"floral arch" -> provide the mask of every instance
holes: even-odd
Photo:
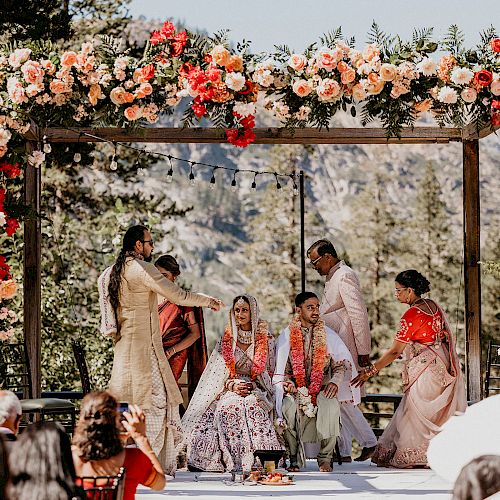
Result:
[[[439,126],[454,126],[456,140],[482,137],[500,126],[500,40],[491,28],[482,33],[479,45],[474,50],[464,47],[462,33],[453,25],[441,42],[432,41],[432,29],[416,30],[410,42],[383,33],[374,23],[369,34],[370,43],[360,50],[338,30],[324,36],[301,53],[294,53],[282,45],[272,54],[251,54],[249,44],[244,42],[231,49],[223,33],[208,38],[178,30],[167,21],[161,29],[152,33],[141,60],[120,51],[120,41],[106,37],[94,43],[84,43],[79,51],[58,52],[49,42],[0,48],[0,231],[8,236],[15,232],[23,219],[29,220],[29,208],[23,203],[20,179],[23,175],[35,191],[36,171],[50,152],[50,144],[41,141],[44,131],[56,127],[69,130],[109,126],[127,130],[155,124],[161,114],[169,114],[182,99],[190,101],[183,116],[183,126],[187,128],[203,118],[224,131],[224,139],[238,147],[246,147],[256,140],[256,115],[269,112],[289,131],[308,128],[327,129],[333,116],[340,110],[360,115],[362,126],[377,119],[383,125],[386,140],[397,140],[425,112],[431,113]],[[16,291],[5,255],[0,255],[0,300],[7,301]],[[464,142],[464,156],[469,154],[470,163],[475,169],[475,150],[468,151]],[[262,105],[256,103],[260,94],[265,94]],[[0,335],[7,333],[2,323]],[[433,56],[439,49],[441,56]]]

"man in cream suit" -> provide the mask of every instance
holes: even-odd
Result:
[[[326,325],[337,333],[350,351],[358,370],[370,365],[369,355],[371,350],[371,335],[369,327],[367,309],[360,288],[359,279],[352,269],[339,259],[336,250],[330,241],[324,239],[314,242],[307,252],[311,264],[321,276],[326,276],[325,286],[320,308],[320,314]],[[367,460],[373,454],[377,440],[359,408],[354,405],[341,405],[342,430],[339,444],[342,460],[347,462],[351,461],[352,443],[353,435],[363,448],[361,455],[354,460],[359,461]]]

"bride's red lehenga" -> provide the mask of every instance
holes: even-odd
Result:
[[[467,406],[463,376],[451,333],[442,309],[432,301],[426,300],[423,308],[416,306],[410,307],[401,318],[399,329],[395,339],[408,344],[403,353],[404,365],[402,372],[402,380],[404,396],[399,407],[378,442],[372,461],[381,466],[390,466],[400,468],[427,466],[427,451],[430,439],[439,432],[441,426],[457,412],[464,412]]]

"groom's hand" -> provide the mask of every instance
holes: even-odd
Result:
[[[358,355],[358,365],[361,367],[366,367],[370,365],[371,364],[369,355]]]
[[[325,388],[323,391],[326,398],[330,399],[334,398],[337,395],[338,391],[338,387],[337,385],[333,383],[329,383]]]

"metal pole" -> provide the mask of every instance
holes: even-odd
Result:
[[[299,174],[299,185],[300,207],[300,236],[301,258],[301,291],[304,292],[305,291],[306,277],[305,248],[305,202],[304,179],[304,173],[302,169]]]

